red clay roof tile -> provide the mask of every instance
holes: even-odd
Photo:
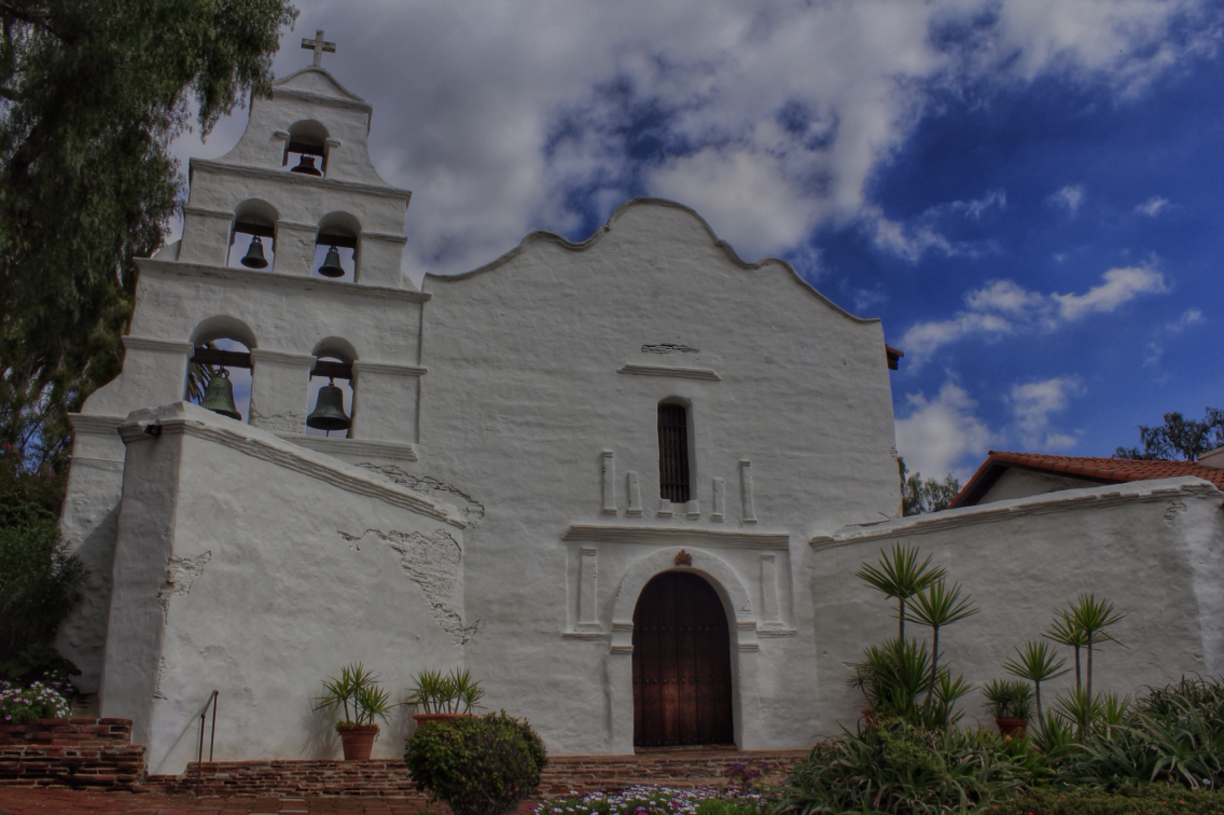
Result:
[[[952,501],[949,508],[975,505],[1003,474],[1010,467],[1077,476],[1107,483],[1117,483],[1185,476],[1195,476],[1211,482],[1224,492],[1224,469],[1209,467],[1190,461],[1144,460],[1091,457],[1061,456],[1033,453],[990,451],[987,458]]]

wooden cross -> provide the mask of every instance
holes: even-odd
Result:
[[[336,46],[334,42],[326,42],[324,39],[324,30],[321,29],[317,30],[316,39],[311,39],[303,38],[301,42],[302,49],[314,50],[313,67],[320,67],[323,52],[332,53],[336,53]]]

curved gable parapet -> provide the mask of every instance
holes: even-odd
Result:
[[[346,88],[326,70],[320,67],[308,66],[272,83],[273,94],[288,92],[308,93],[315,96],[326,97],[364,104],[369,109],[369,103]]]
[[[558,234],[545,230],[534,231],[525,236],[518,246],[494,260],[470,271],[455,275],[427,274],[425,278],[447,283],[464,281],[497,269],[525,254],[537,245],[552,245],[574,252],[584,252],[591,249],[616,228],[618,223],[648,207],[659,207],[685,214],[690,217],[693,228],[702,232],[712,246],[720,250],[733,265],[746,271],[753,272],[775,269],[787,273],[788,277],[818,301],[843,317],[858,323],[878,323],[880,318],[865,318],[852,314],[822,294],[796,272],[790,264],[778,258],[768,258],[754,262],[744,261],[728,242],[718,237],[706,220],[690,207],[667,199],[643,197],[631,199],[617,208],[603,225],[594,231],[591,236],[581,242],[573,242]]]

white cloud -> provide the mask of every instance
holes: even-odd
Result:
[[[1205,319],[1200,309],[1190,307],[1178,319],[1163,326],[1162,333],[1167,336],[1175,336],[1182,333],[1189,327],[1202,323]],[[1162,360],[1165,347],[1162,337],[1151,341],[1147,344],[1144,361],[1144,365],[1150,367],[1156,366]]]
[[[1160,196],[1154,196],[1147,201],[1136,206],[1134,211],[1139,214],[1143,214],[1155,218],[1171,204],[1167,199]]]
[[[1207,0],[981,0],[918,4],[909,0],[832,0],[815,4],[698,0],[561,3],[552,0],[461,3],[300,0],[299,32],[287,34],[274,66],[281,77],[306,64],[310,56],[296,48],[298,34],[324,28],[339,50],[323,61],[342,83],[374,104],[370,153],[387,181],[415,192],[407,217],[407,267],[413,271],[462,272],[509,250],[531,229],[569,230],[606,217],[624,198],[641,193],[674,197],[696,208],[745,258],[784,253],[808,237],[813,226],[874,219],[868,183],[903,143],[929,103],[929,90],[1027,83],[1044,76],[1103,84],[1120,96],[1139,94],[1153,79],[1214,48],[1219,38],[1218,10]],[[880,224],[880,241],[902,253],[983,251],[946,240],[932,216],[911,225]],[[204,148],[190,135],[174,146],[176,155],[215,155],[235,140],[246,116],[222,123]],[[963,217],[979,218],[1005,204],[989,194],[979,202],[964,202]]]
[[[1084,389],[1079,377],[1065,376],[1038,381],[1014,384],[1011,389],[1009,399],[1020,438],[1025,446],[1042,450],[1063,449],[1073,446],[1077,440],[1074,436],[1050,431],[1050,415],[1067,409],[1070,398],[1084,394]]]
[[[898,449],[911,473],[920,472],[923,476],[941,478],[950,471],[963,481],[973,471],[996,437],[981,419],[973,414],[977,404],[963,388],[951,381],[946,381],[935,398],[927,399],[922,393],[905,395],[911,410],[909,415],[895,422]]]
[[[1104,272],[1102,283],[1081,294],[1043,294],[1027,290],[1010,280],[992,281],[982,288],[968,292],[964,298],[966,307],[949,319],[919,323],[911,327],[900,340],[901,349],[912,355],[911,366],[916,366],[941,346],[971,336],[994,340],[1021,332],[1050,331],[1093,313],[1110,312],[1140,295],[1167,291],[1163,275],[1150,267],[1119,267]]]
[[[1203,315],[1200,309],[1196,308],[1190,308],[1185,311],[1177,320],[1165,326],[1166,330],[1175,333],[1179,333],[1188,327],[1204,321]]]
[[[1166,291],[1163,275],[1148,267],[1122,267],[1108,270],[1104,275],[1105,282],[1091,289],[1083,295],[1069,294],[1053,294],[1053,299],[1057,301],[1059,314],[1064,320],[1073,321],[1093,312],[1112,312],[1120,305],[1143,293],[1157,293]]]
[[[1085,187],[1081,184],[1065,186],[1049,196],[1046,200],[1047,204],[1056,208],[1066,209],[1073,217],[1078,211],[1084,202],[1086,194]]]
[[[888,219],[878,207],[864,206],[862,220],[877,245],[912,262],[917,262],[929,250],[935,250],[947,256],[979,256],[992,249],[990,244],[951,241],[939,231],[940,223],[953,218],[966,219],[979,222],[992,210],[1002,211],[1007,207],[1005,190],[991,190],[980,199],[950,201],[931,208],[906,224]]]

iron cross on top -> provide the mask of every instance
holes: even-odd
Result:
[[[303,38],[301,42],[302,49],[314,50],[313,67],[320,67],[323,52],[335,53],[336,47],[335,42],[326,42],[324,39],[324,29],[317,30],[316,38],[312,39]]]

